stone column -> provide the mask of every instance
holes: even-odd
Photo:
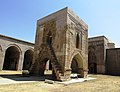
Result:
[[[24,53],[21,53],[19,59],[18,66],[17,70],[20,71],[21,71],[23,67],[24,57]]]
[[[88,73],[88,70],[87,69],[79,68],[78,69],[78,77],[82,78],[86,78]]]
[[[0,72],[3,68],[4,60],[5,56],[5,52],[4,51],[0,51]]]
[[[66,69],[64,73],[65,78],[64,76],[64,78],[68,80],[70,79],[71,73],[71,69]]]

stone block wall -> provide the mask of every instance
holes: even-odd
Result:
[[[115,43],[113,43],[108,39],[104,36],[96,36],[98,37],[93,37],[89,38],[89,49],[88,50],[89,52],[88,57],[89,55],[88,59],[89,58],[88,62],[89,62],[89,71],[91,71],[90,74],[92,71],[93,69],[93,73],[100,73],[105,74],[105,69],[106,55],[106,49],[114,48],[115,47],[114,44]],[[94,67],[90,66],[91,65],[93,64],[96,66]]]
[[[106,74],[115,75],[120,75],[120,48],[115,48],[113,49],[107,49],[106,58]]]
[[[4,65],[6,60],[8,61],[8,65],[6,64],[7,67],[17,67],[13,70],[22,70],[23,68],[23,63],[27,60],[25,56],[26,52],[28,51],[27,55],[30,55],[31,53],[31,58],[27,58],[30,59],[34,56],[32,56],[34,48],[34,44],[29,42],[24,41],[14,38],[3,35],[0,35],[0,70],[3,70],[4,69]],[[16,59],[17,57],[17,61],[16,63],[18,64],[14,65],[15,63],[11,62],[14,61]],[[6,56],[8,50],[10,50],[10,52],[9,56]],[[12,56],[11,55],[10,57],[11,53],[13,53]],[[11,57],[13,60],[10,60]],[[8,71],[10,68],[7,68]],[[32,60],[28,60],[31,61],[32,63]],[[17,54],[16,52],[17,50]]]
[[[34,58],[33,63],[36,67],[36,69],[32,71],[37,73],[35,74],[39,74],[40,70],[38,69],[41,69],[39,64],[37,63],[44,62],[44,58],[51,59],[51,56],[56,56],[57,60],[60,65],[62,74],[63,74],[64,78],[66,77],[66,78],[70,77],[71,71],[71,64],[74,58],[78,64],[78,71],[81,75],[83,77],[87,76],[88,64],[88,27],[78,16],[74,14],[72,10],[67,7],[65,8],[47,16],[43,18],[38,20],[37,23],[36,38],[35,43],[34,54]],[[56,54],[54,55],[52,55],[51,51],[51,47],[53,49],[52,51]],[[49,48],[48,43],[52,46],[50,47]],[[54,63],[56,61],[51,61]],[[54,64],[53,63],[53,68],[54,68]]]

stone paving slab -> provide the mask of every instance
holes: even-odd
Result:
[[[96,78],[89,77],[87,78],[77,78],[73,79],[63,82],[57,82],[60,84],[69,84],[76,83],[83,82],[96,79]]]

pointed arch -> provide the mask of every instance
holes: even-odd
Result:
[[[89,73],[95,73],[96,75],[97,71],[97,58],[95,52],[95,47],[93,46],[89,46],[88,50],[89,48],[88,57],[88,63]]]
[[[82,55],[78,52],[74,52],[72,55],[70,62],[71,68],[71,72],[73,73],[77,73],[77,75],[81,76],[79,77],[84,77],[83,68],[83,60]]]

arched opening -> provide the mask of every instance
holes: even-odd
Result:
[[[79,34],[77,34],[76,39],[76,48],[79,48],[79,42],[80,38],[79,40]]]
[[[47,35],[47,44],[50,45],[52,44],[52,35],[50,30],[49,33]]]
[[[84,77],[83,68],[83,61],[81,56],[79,55],[81,54],[76,54],[73,58],[71,64],[71,78],[74,77],[78,77],[76,78],[80,77]]]
[[[74,73],[78,73],[78,65],[77,61],[73,58],[71,65],[71,72]]]
[[[94,52],[93,51],[89,51],[88,56],[88,63],[89,73],[97,74],[95,73],[97,73],[97,69],[96,56]]]
[[[3,70],[17,70],[19,61],[20,53],[19,49],[17,47],[13,46],[12,46],[8,48],[5,53],[5,57],[4,61]]]
[[[49,59],[46,63],[46,68],[47,72],[48,70],[52,70],[52,65],[50,60]]]
[[[47,59],[49,58],[44,58],[46,59],[43,59],[41,64],[40,65],[40,74],[41,76],[45,76],[47,79],[55,79],[54,69],[53,71],[52,67],[51,60]]]
[[[23,66],[23,70],[29,70],[29,69],[31,66],[33,58],[33,51],[31,50],[27,50],[24,55],[24,61]]]

